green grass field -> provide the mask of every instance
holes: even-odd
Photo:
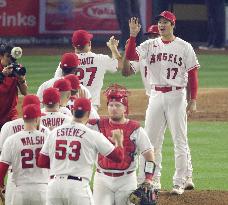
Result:
[[[189,122],[189,141],[191,149],[194,172],[194,179],[197,189],[209,190],[228,190],[228,148],[228,122]],[[200,87],[212,88],[216,88],[220,87],[227,88],[228,84],[227,75],[228,77],[228,71],[227,67],[228,63],[228,59],[226,55],[198,55],[199,61],[201,65],[199,76],[200,80],[199,81]],[[27,68],[28,72],[27,79],[29,86],[29,93],[36,93],[38,86],[43,82],[53,77],[60,58],[59,56],[24,56],[21,61]],[[167,131],[163,147],[163,161],[162,184],[163,188],[170,189],[172,185],[172,176],[174,172],[174,161],[173,146],[169,132]],[[108,85],[115,82],[120,82],[128,88],[143,88],[140,76],[140,74],[138,74],[129,78],[122,77],[120,73],[114,74],[106,74],[104,82],[104,89]]]
[[[228,80],[227,82],[228,71],[227,67],[228,63],[228,59],[226,55],[198,55],[199,60],[201,67],[199,73],[199,86],[202,87],[207,87],[207,88],[211,87],[215,88],[220,87],[228,87]],[[57,67],[59,62],[60,56],[24,56],[21,61],[27,68],[27,80],[29,84],[29,93],[36,93],[38,88],[41,83],[53,77],[55,71]],[[136,75],[129,78],[122,77],[120,73],[113,74],[106,74],[104,81],[104,88],[111,83],[119,82],[123,85],[127,86],[129,88],[143,88],[140,75],[139,73]]]
[[[191,149],[192,161],[194,170],[193,173],[194,181],[196,185],[197,189],[204,190],[228,190],[228,151],[227,147],[228,143],[228,139],[227,135],[228,131],[228,122],[190,122],[188,125],[188,132],[189,144]],[[163,147],[163,169],[162,176],[161,180],[163,188],[170,189],[172,185],[172,178],[174,171],[174,160],[173,145],[171,137],[168,131],[165,136]]]

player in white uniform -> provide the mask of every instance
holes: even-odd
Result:
[[[44,109],[43,111],[45,115],[41,117],[41,124],[51,130],[57,127],[67,123],[71,122],[72,118],[64,114],[59,111],[60,97],[60,92],[55,88],[49,88],[43,91],[43,101]]]
[[[107,44],[110,49],[112,53],[112,59],[107,55],[100,54],[96,54],[91,51],[91,40],[93,37],[93,35],[84,30],[78,30],[73,33],[72,40],[72,44],[75,50],[75,52],[80,60],[80,64],[76,70],[76,74],[78,75],[80,81],[84,86],[88,88],[92,96],[92,103],[96,110],[97,110],[100,105],[100,95],[103,84],[104,76],[107,71],[113,73],[117,71],[117,68],[122,68],[121,56],[119,53],[117,48],[119,41],[115,40],[112,36]],[[61,69],[62,68],[58,67],[55,73],[55,77],[61,77],[62,75]]]
[[[80,98],[78,97],[83,96],[78,92],[80,92],[79,88],[80,86],[80,82],[78,76],[74,75],[75,74],[71,74],[64,77],[64,78],[70,81],[72,89],[71,91],[71,95],[68,102],[67,103],[67,108],[68,108],[72,111],[75,99]],[[100,118],[97,111],[94,106],[92,106],[90,114],[89,119],[98,119]]]
[[[94,186],[93,191],[95,204],[104,205],[123,205],[127,204],[127,200],[131,192],[137,188],[137,180],[136,173],[138,158],[137,153],[138,155],[142,154],[146,161],[146,168],[151,167],[150,168],[144,179],[147,183],[152,183],[152,178],[155,166],[153,152],[153,148],[147,135],[143,128],[141,127],[139,122],[127,119],[124,113],[127,113],[128,107],[127,90],[124,88],[117,85],[112,85],[105,92],[107,97],[109,118],[102,118],[99,120],[91,120],[88,125],[89,127],[102,133],[111,141],[110,137],[113,130],[117,132],[119,135],[123,135],[124,157],[123,161],[120,164],[109,160],[100,154],[98,156],[96,164],[97,168],[94,179]]]
[[[1,153],[3,146],[3,145],[7,138],[24,129],[24,122],[23,118],[19,118],[12,121],[5,123],[1,130],[0,139],[0,153]],[[6,186],[5,199],[5,204],[7,205],[11,205],[12,203],[13,195],[15,191],[16,187],[15,183],[12,181],[12,177],[13,171],[12,173],[12,168],[10,165],[8,172],[7,182]],[[38,97],[35,95],[26,95],[23,100],[22,104],[22,108],[30,104],[35,104],[40,106],[40,102]],[[49,131],[49,129],[41,125],[39,127],[39,131],[45,134],[46,135],[48,135]]]
[[[139,71],[140,71],[142,80],[146,91],[146,95],[149,96],[150,96],[151,88],[151,84],[150,86],[147,64],[146,59],[142,59],[139,61],[130,61],[125,58],[125,56],[124,55],[123,61],[123,65],[122,74],[125,76],[129,76],[135,74]],[[190,151],[189,146],[187,147],[188,159],[189,157],[188,164],[188,169],[187,173],[188,181],[185,186],[186,189],[193,189],[194,187],[194,185],[190,178],[192,178],[192,170],[193,172],[192,165]],[[158,25],[153,25],[151,26],[150,26],[145,34],[146,35],[148,36],[148,39],[154,39],[159,37],[160,36],[158,28]],[[153,187],[160,191],[161,188],[160,177],[156,177],[153,181]],[[145,176],[142,175],[138,176],[138,180],[141,182],[144,177]],[[144,166],[143,160],[142,162],[142,166]],[[143,168],[144,167],[140,168],[143,169]]]
[[[79,65],[79,60],[77,56],[73,53],[66,53],[62,56],[60,66],[62,76],[70,75],[68,74],[74,74],[78,65]],[[48,88],[52,87],[54,84],[54,82],[62,78],[63,77],[55,77],[47,81],[40,85],[39,89],[38,87],[37,95],[39,98],[42,103],[42,101],[43,91]],[[91,95],[89,91],[85,86],[81,85],[80,86],[79,93],[82,95],[79,97],[85,97],[89,99],[91,99]]]
[[[60,112],[69,116],[72,117],[72,114],[70,109],[66,107],[71,95],[71,89],[72,91],[71,82],[69,80],[65,79],[60,79],[56,81],[55,82],[53,86],[55,88],[59,90],[60,94],[60,105],[59,110]]]
[[[184,191],[189,159],[187,137],[187,114],[191,114],[196,111],[196,100],[198,84],[198,72],[199,64],[196,56],[191,44],[179,38],[174,36],[173,31],[175,24],[176,17],[170,11],[163,11],[158,18],[158,26],[161,37],[151,40],[146,41],[136,48],[135,47],[135,39],[141,27],[136,18],[132,18],[129,22],[130,32],[130,39],[126,49],[126,58],[129,60],[140,60],[145,59],[148,66],[149,78],[151,86],[151,92],[148,107],[146,113],[145,128],[155,149],[155,156],[157,167],[155,174],[155,177],[160,178],[161,162],[162,158],[161,149],[164,137],[164,133],[167,126],[168,126],[171,132],[174,144],[175,162],[175,173],[173,179],[173,188],[171,192],[173,194],[182,194]],[[187,106],[186,93],[186,88],[188,82],[189,83],[191,99]],[[190,181],[192,176],[188,177],[186,182]]]
[[[148,78],[148,74],[146,60],[144,59],[138,62],[139,61],[130,61],[125,58],[125,55],[123,58],[123,64],[122,75],[126,77],[138,73],[136,72],[140,72],[142,80],[146,93],[147,96],[151,95],[150,94],[151,89]],[[152,39],[156,38],[160,36],[157,25],[151,25],[148,29],[146,33],[143,34],[149,38],[147,39]]]
[[[9,137],[4,143],[1,155],[0,162],[0,187],[3,187],[4,183],[4,178],[6,174],[8,167],[12,165],[13,174],[12,178],[16,186],[13,196],[12,205],[23,205],[27,204],[34,205],[45,205],[45,197],[47,188],[48,178],[48,170],[39,168],[37,166],[37,161],[39,153],[44,143],[47,136],[43,133],[37,130],[38,125],[39,127],[41,113],[39,105],[31,104],[24,107],[23,108],[24,130],[21,131]]]
[[[41,151],[41,154],[38,161],[39,166],[44,167],[50,167],[50,180],[48,184],[47,201],[47,205],[66,205],[64,204],[73,205],[94,205],[92,194],[90,189],[89,182],[92,176],[93,167],[98,151],[109,159],[119,162],[123,159],[123,139],[120,135],[116,136],[114,132],[112,136],[116,146],[116,147],[111,143],[101,134],[88,128],[86,126],[91,108],[91,102],[85,98],[79,98],[75,101],[74,108],[74,120],[70,123],[59,127],[53,130],[46,141]]]

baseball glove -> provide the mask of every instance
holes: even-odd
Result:
[[[136,190],[131,193],[128,199],[128,200],[131,204],[138,205],[156,205],[157,197],[157,191],[153,189],[152,185],[148,183],[145,182],[141,184]]]
[[[0,205],[5,205],[5,189],[0,187]]]

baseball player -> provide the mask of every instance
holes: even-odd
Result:
[[[71,74],[64,77],[64,78],[70,81],[72,89],[71,91],[71,95],[68,102],[67,103],[67,108],[68,108],[72,111],[73,111],[73,107],[75,99],[79,98],[82,95],[78,92],[80,92],[80,82],[78,76],[74,75],[75,74]],[[91,110],[90,114],[89,119],[98,119],[100,118],[97,111],[94,107],[93,105],[91,108]]]
[[[38,125],[39,127],[41,114],[40,106],[35,104],[31,104],[24,107],[23,108],[24,130],[21,131],[9,137],[4,143],[1,155],[0,162],[0,187],[4,187],[4,178],[8,169],[11,164],[12,166],[13,174],[12,178],[16,186],[13,196],[12,205],[23,205],[28,204],[35,205],[39,204],[41,205],[45,205],[45,198],[47,186],[48,178],[48,169],[42,169],[37,167],[37,163],[38,155],[43,145],[46,138],[45,134],[37,130]]]
[[[145,59],[141,60],[140,62],[138,61],[131,61],[131,62],[125,58],[125,55],[123,58],[123,64],[122,75],[127,77],[128,76],[135,74],[139,71],[140,71],[142,80],[146,91],[146,95],[149,96],[150,94],[150,89],[151,91],[150,85],[148,79],[147,65]],[[147,39],[152,39],[156,38],[160,36],[157,25],[151,25],[148,29],[146,33],[143,35],[145,35],[149,38]]]
[[[71,82],[69,80],[65,79],[60,79],[56,81],[55,82],[53,86],[55,88],[59,90],[60,94],[60,105],[59,110],[60,112],[69,116],[72,117],[72,114],[69,108],[66,107],[71,95],[71,89],[72,91]],[[72,74],[72,75],[76,76],[73,74]]]
[[[123,60],[123,64],[122,75],[127,77],[128,76],[135,74],[139,71],[140,71],[142,80],[146,91],[146,95],[150,97],[151,88],[149,80],[148,71],[146,60],[147,59],[142,59],[139,61],[131,61],[127,60],[124,55]],[[192,177],[192,170],[193,172],[190,152],[189,145],[187,146],[188,160],[188,166],[187,175],[188,180],[185,185],[185,189],[194,189],[194,185],[191,179]],[[149,27],[147,31],[144,35],[148,36],[148,39],[154,39],[159,37],[160,36],[158,28],[158,25],[153,25]],[[143,170],[144,164],[144,159],[140,157],[140,162],[141,160],[140,167],[142,164],[142,168],[139,169],[138,180],[140,184],[144,178],[144,174]],[[153,187],[160,191],[161,188],[160,177],[155,177],[153,180]]]
[[[94,196],[95,204],[104,205],[123,205],[127,204],[127,200],[131,192],[137,188],[137,181],[136,172],[138,159],[137,154],[141,154],[145,159],[145,168],[146,176],[144,180],[149,183],[152,183],[152,178],[155,166],[153,152],[153,148],[147,135],[143,128],[141,127],[139,122],[127,119],[125,115],[128,111],[128,98],[127,100],[128,91],[124,88],[116,84],[109,87],[105,92],[107,99],[108,112],[109,116],[108,118],[102,118],[99,120],[91,120],[88,126],[93,129],[98,131],[105,135],[105,137],[111,141],[111,133],[114,131],[123,136],[124,158],[121,163],[116,163],[106,158],[99,153],[96,164],[97,167],[94,180]]]
[[[65,76],[69,74],[75,74],[76,69],[79,64],[79,60],[77,56],[73,53],[66,53],[62,56],[61,60],[60,67],[62,74],[62,76]],[[38,88],[37,95],[39,98],[42,103],[42,101],[43,91],[48,88],[52,87],[55,81],[56,81],[62,78],[63,77],[55,77],[45,82]],[[81,85],[80,86],[79,93],[81,96],[79,97],[85,97],[89,99],[91,99],[91,95],[89,91],[85,86]]]
[[[75,52],[78,56],[80,60],[80,65],[76,68],[76,73],[78,76],[80,81],[84,86],[88,88],[91,94],[92,98],[92,103],[96,110],[97,110],[100,105],[100,94],[103,84],[104,76],[107,71],[112,73],[116,72],[118,68],[121,69],[122,67],[122,59],[119,53],[117,48],[119,41],[118,41],[112,37],[110,39],[107,43],[107,45],[110,49],[112,53],[112,59],[108,55],[98,54],[91,52],[92,47],[91,42],[93,35],[84,30],[78,30],[73,33],[72,40],[72,44],[75,50]],[[61,77],[62,75],[61,69],[59,65],[55,73],[55,77]]]
[[[56,127],[61,126],[62,124],[71,122],[71,117],[68,116],[64,114],[59,111],[60,99],[60,92],[55,88],[49,88],[43,91],[43,99],[44,111],[45,115],[41,117],[41,124],[51,130],[55,128]]]
[[[191,44],[177,37],[172,33],[176,22],[176,18],[174,14],[168,11],[163,11],[158,17],[158,27],[161,38],[151,39],[146,41],[136,48],[135,43],[135,38],[141,27],[138,23],[138,19],[134,18],[130,19],[129,23],[130,33],[130,39],[126,49],[126,58],[129,60],[140,60],[145,59],[147,63],[151,88],[149,103],[146,113],[145,128],[155,149],[155,156],[157,167],[154,176],[160,179],[161,161],[161,149],[164,137],[164,133],[167,126],[168,126],[171,132],[174,144],[175,162],[175,173],[173,179],[173,188],[171,192],[173,194],[182,194],[184,191],[189,159],[187,137],[187,114],[190,115],[196,111],[196,101],[198,85],[198,72],[199,64],[196,56]],[[187,106],[186,91],[187,82],[189,85],[191,98]],[[192,176],[188,177],[187,182],[192,182]]]
[[[78,98],[74,104],[74,112],[73,114],[74,118],[73,122],[58,127],[52,131],[45,143],[41,151],[38,162],[39,166],[44,167],[50,167],[50,180],[48,184],[47,199],[47,205],[62,205],[66,204],[73,205],[89,205],[94,204],[89,184],[90,178],[91,180],[93,166],[98,152],[99,152],[111,160],[117,162],[121,162],[123,158],[123,137],[113,132],[111,137],[116,145],[116,147],[111,143],[101,134],[86,127],[86,124],[89,118],[89,113],[91,109],[91,101],[85,98]]]
[[[4,143],[9,136],[13,135],[18,132],[24,130],[24,122],[23,118],[18,118],[18,119],[5,123],[3,127],[2,128],[0,136],[0,153],[1,153],[3,146]],[[10,165],[8,172],[7,182],[6,186],[5,199],[5,204],[7,205],[7,204],[11,205],[12,203],[13,195],[15,191],[16,187],[15,183],[12,181],[12,177],[13,171],[12,173],[12,168]],[[35,95],[26,95],[23,100],[22,104],[22,108],[30,104],[35,104],[40,106],[40,102],[38,97]],[[44,125],[39,125],[39,131],[43,133],[47,136],[49,133],[49,129],[43,126]]]

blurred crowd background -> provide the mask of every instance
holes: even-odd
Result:
[[[125,42],[129,35],[128,26],[128,19],[133,16],[139,17],[142,25],[142,33],[152,24],[156,24],[155,17],[162,11],[169,10],[175,13],[177,20],[175,31],[176,35],[190,42],[195,46],[199,46],[203,49],[224,49],[228,43],[228,0],[32,0],[33,4],[30,0],[13,1],[15,0],[0,0],[0,23],[1,29],[0,42],[11,41],[16,44],[32,46],[35,45],[55,45],[62,44],[69,45],[71,41],[70,38],[74,30],[83,29],[90,31],[95,35],[95,44],[102,44],[113,34],[119,36],[120,40],[120,49],[124,49]],[[138,44],[144,38],[142,34],[138,40]]]

